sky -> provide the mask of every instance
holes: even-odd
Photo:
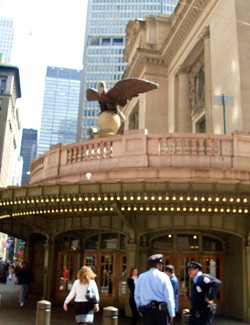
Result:
[[[15,34],[11,64],[18,66],[20,74],[21,88],[22,97],[17,102],[16,107],[20,108],[21,124],[22,128],[27,128],[40,129],[42,107],[45,76],[47,66],[52,66],[65,68],[82,69],[82,63],[86,18],[87,6],[88,0],[21,0],[0,0],[0,15],[5,14],[15,17]]]

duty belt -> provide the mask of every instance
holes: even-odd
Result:
[[[143,312],[144,311],[148,309],[156,309],[161,311],[162,310],[167,310],[167,303],[163,302],[151,301],[149,304],[145,305],[139,307],[139,311]]]

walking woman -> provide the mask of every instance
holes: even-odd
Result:
[[[127,283],[130,290],[130,295],[129,302],[132,314],[131,323],[129,324],[133,325],[136,325],[139,318],[140,318],[134,298],[134,293],[138,275],[138,269],[136,268],[132,268],[130,273],[130,277],[127,279]]]
[[[63,307],[66,312],[68,309],[68,303],[74,298],[75,312],[75,320],[76,324],[81,325],[88,325],[94,323],[94,313],[99,312],[99,294],[97,286],[95,280],[96,275],[89,266],[83,266],[79,271],[77,275],[78,279],[74,281],[72,288],[65,300]],[[87,301],[86,294],[88,287],[92,288],[95,294],[96,300],[94,303]]]

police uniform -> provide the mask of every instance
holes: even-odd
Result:
[[[172,285],[169,278],[166,273],[161,271],[157,266],[158,262],[159,263],[163,264],[163,255],[159,254],[149,256],[148,260],[151,267],[149,270],[139,275],[135,289],[134,296],[137,307],[142,314],[143,318],[143,325],[168,325],[168,317],[175,317],[175,310],[174,295]]]
[[[192,291],[190,299],[191,303],[190,316],[189,321],[189,325],[212,325],[213,320],[215,312],[216,304],[208,304],[206,301],[206,297],[210,302],[215,298],[221,286],[221,281],[215,278],[208,274],[204,274],[201,272],[202,268],[201,264],[193,261],[188,264],[188,269],[195,268],[199,270],[199,271],[194,278],[192,284]]]

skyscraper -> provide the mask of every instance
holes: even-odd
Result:
[[[81,70],[70,69],[55,67],[47,67],[45,82],[44,96],[42,112],[42,116],[38,149],[37,154],[40,155],[49,150],[50,146],[58,143],[67,144],[75,143],[76,139],[77,120],[79,101],[80,84],[81,76]]]
[[[21,146],[21,150],[20,155],[22,156],[23,160],[23,164],[22,177],[21,184],[27,184],[29,181],[29,175],[30,167],[32,160],[36,157],[37,151],[37,130],[31,129],[23,129]]]
[[[8,63],[10,62],[12,49],[14,34],[13,18],[5,17],[0,16],[0,54],[4,55],[2,61]]]
[[[130,20],[147,16],[161,14],[170,15],[175,9],[178,0],[89,0],[87,17],[83,63],[84,65],[81,96],[79,108],[77,138],[78,141],[85,141],[89,139],[89,129],[97,126],[97,116],[99,113],[99,106],[97,102],[88,102],[85,96],[87,88],[97,88],[97,83],[104,80],[110,89],[117,81],[121,79],[126,65],[123,57],[124,53],[126,25]]]

